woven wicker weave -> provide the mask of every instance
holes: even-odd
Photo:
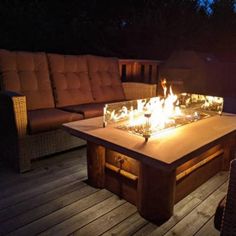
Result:
[[[226,205],[224,211],[223,219],[222,224],[221,235],[224,236],[235,236],[236,234],[236,159],[235,159],[231,162],[230,175],[228,190],[226,201]]]
[[[5,93],[3,91],[0,95],[0,104],[2,109],[0,109],[0,115],[1,119],[0,126],[1,143],[0,143],[2,155],[3,159],[12,164],[18,171],[23,172],[30,170],[31,166],[31,160],[40,157],[71,149],[76,147],[81,146],[86,144],[86,142],[78,138],[73,137],[66,132],[60,129],[42,133],[34,135],[27,134],[27,119],[26,100],[25,96],[21,96],[14,93]]]
[[[55,130],[34,135],[27,135],[23,138],[19,139],[19,144],[20,167],[20,171],[23,172],[29,169],[30,167],[28,163],[28,160],[31,164],[31,160],[34,159],[52,154],[60,152],[67,150],[84,145],[87,143],[83,140],[73,136],[62,130],[58,129],[56,130]]]

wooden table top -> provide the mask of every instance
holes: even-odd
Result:
[[[63,128],[73,135],[91,142],[98,144],[139,160],[151,165],[158,165],[162,167],[175,168],[213,146],[219,142],[225,139],[230,135],[236,135],[236,115],[228,114],[224,114],[220,116],[215,116],[173,129],[151,138],[146,143],[143,137],[123,131],[111,126],[104,128],[102,126],[102,117],[99,117],[72,122],[64,124]]]

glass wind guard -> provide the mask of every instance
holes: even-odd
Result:
[[[170,95],[166,98],[160,97],[156,97],[122,102],[106,104],[104,108],[104,112],[103,123],[105,128],[108,125],[112,125],[119,129],[126,131],[130,133],[142,136],[147,140],[152,136],[166,130],[184,125],[210,117],[217,114],[221,114],[223,109],[223,98],[203,95],[182,93],[178,95]]]

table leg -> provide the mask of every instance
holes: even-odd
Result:
[[[102,146],[89,142],[87,144],[87,162],[88,178],[88,182],[91,186],[99,188],[104,188],[105,184],[105,148]]]
[[[140,170],[138,186],[138,202],[137,207],[140,214],[145,218],[155,223],[160,224],[166,221],[172,216],[173,212],[175,191],[176,181],[176,175],[175,170],[167,171],[155,167],[140,163]]]

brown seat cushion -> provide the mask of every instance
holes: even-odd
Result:
[[[53,130],[59,128],[64,123],[83,119],[83,116],[80,114],[63,111],[59,109],[53,108],[50,109],[45,109],[30,111],[28,111],[28,125],[29,131],[32,135],[33,134],[41,132]]]
[[[49,64],[52,82],[53,84],[56,101],[56,107],[69,106],[95,102],[92,95],[90,81],[88,73],[87,58],[86,56],[59,55],[57,54],[48,54]]]
[[[62,109],[66,111],[74,112],[82,114],[84,117],[85,118],[90,118],[100,116],[104,115],[103,114],[103,109],[105,105],[105,103],[93,103],[89,104],[83,104],[75,106],[73,106],[63,107]]]
[[[114,58],[103,57],[93,56],[88,56],[88,61],[89,75],[91,80],[91,84],[93,97],[97,103],[104,102],[118,101],[125,100],[125,97],[122,85],[120,76],[119,71],[118,59]]]
[[[219,203],[215,213],[214,220],[214,225],[216,229],[220,231],[221,230],[221,226],[223,214],[226,202],[226,195]]]
[[[45,53],[16,52],[12,52],[5,50],[0,50],[0,70],[2,82],[3,90],[6,90],[16,92],[26,96],[27,108],[29,110],[41,109],[46,108],[51,108],[55,106],[54,103],[52,91],[51,84],[49,77],[49,73],[47,59]]]

